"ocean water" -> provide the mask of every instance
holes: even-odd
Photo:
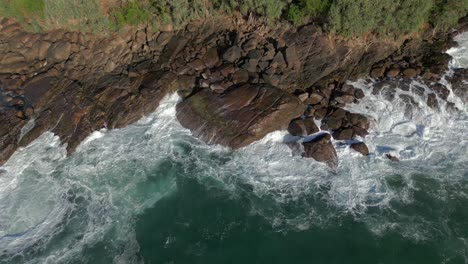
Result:
[[[342,142],[334,141],[340,161],[337,171],[331,171],[323,164],[296,156],[283,142],[288,137],[285,131],[274,132],[248,147],[235,151],[219,146],[209,146],[193,137],[175,119],[175,104],[181,99],[174,95],[167,96],[153,114],[123,129],[96,131],[83,142],[72,156],[67,157],[65,148],[54,134],[46,133],[25,148],[18,150],[0,170],[0,263],[265,263],[468,263],[468,107],[454,96],[448,98],[461,110],[457,112],[446,110],[445,103],[440,101],[440,111],[426,107],[427,87],[414,80],[407,92],[398,90],[392,101],[387,99],[399,82],[389,84],[377,94],[372,93],[375,84],[370,81],[361,80],[351,84],[364,90],[367,96],[359,104],[347,106],[348,110],[368,115],[372,123],[372,132],[365,140],[371,151],[370,157],[360,157]],[[461,46],[448,51],[454,58],[452,67],[468,67],[468,34],[456,37]],[[402,160],[397,163],[384,158],[386,153],[397,155]]]

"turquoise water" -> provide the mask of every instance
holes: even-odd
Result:
[[[349,110],[368,114],[372,121],[373,130],[366,140],[372,152],[370,157],[362,158],[340,142],[335,142],[340,162],[337,172],[330,172],[325,165],[293,155],[284,142],[287,132],[275,132],[246,148],[236,151],[217,146],[208,146],[192,137],[189,131],[181,127],[175,117],[176,95],[166,97],[155,113],[124,129],[95,132],[83,142],[72,156],[66,157],[66,149],[54,135],[46,133],[26,148],[19,150],[0,170],[0,263],[468,263],[468,140],[466,136],[468,118],[466,106],[456,98],[450,98],[462,111],[458,114],[435,111],[424,106],[425,95],[410,94],[418,104],[410,109],[402,100],[386,101],[379,95],[371,95],[372,83],[361,80],[352,84],[365,90],[367,97],[358,105],[349,106]],[[383,155],[389,152],[400,157],[400,163],[389,162]],[[415,81],[411,86],[423,86]]]

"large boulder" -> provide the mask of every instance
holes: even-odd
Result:
[[[286,93],[279,89],[268,85],[246,85],[237,88],[228,90],[222,94],[216,94],[207,89],[202,90],[177,105],[177,118],[183,126],[191,130],[194,135],[209,144],[218,144],[235,148],[239,148],[247,145],[262,138],[267,134],[274,131],[287,129],[289,122],[293,119],[301,115],[303,111],[303,107],[299,100],[295,97]]]
[[[307,142],[303,143],[304,148],[304,152],[303,156],[308,158],[312,158],[317,161],[326,163],[331,169],[336,169],[338,165],[338,159],[337,154],[333,145],[331,141],[331,135],[326,133],[318,136],[312,140]]]

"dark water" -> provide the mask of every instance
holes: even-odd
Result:
[[[313,227],[307,230],[277,230],[261,217],[250,212],[249,197],[242,197],[234,199],[221,189],[207,187],[192,179],[178,178],[178,191],[160,201],[152,208],[139,217],[136,223],[137,239],[141,247],[140,252],[147,263],[466,263],[466,245],[459,239],[468,237],[468,198],[453,199],[449,205],[442,202],[434,203],[424,190],[415,193],[416,201],[411,205],[395,205],[401,210],[407,212],[411,218],[425,217],[429,221],[435,221],[439,218],[448,218],[446,223],[433,223],[431,239],[424,241],[418,241],[402,236],[398,231],[388,232],[380,236],[370,232],[366,225],[345,214],[320,227]],[[390,218],[393,213],[385,210],[370,210],[369,214],[388,214]],[[293,206],[284,210],[298,210]]]

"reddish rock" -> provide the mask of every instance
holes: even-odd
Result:
[[[303,110],[300,102],[297,98],[290,95],[277,88],[266,85],[244,85],[235,89],[231,89],[227,91],[222,95],[218,95],[210,91],[205,89],[180,102],[177,106],[177,118],[183,126],[191,130],[194,135],[209,144],[219,144],[235,148],[240,148],[262,138],[269,133],[278,130],[283,130],[287,128],[291,120],[301,115]]]
[[[338,165],[338,159],[337,154],[333,145],[331,141],[331,136],[328,134],[324,134],[317,137],[311,141],[303,143],[304,151],[303,157],[312,158],[317,161],[326,163],[331,169],[336,169]]]
[[[366,144],[362,142],[358,142],[360,143],[355,143],[350,145],[351,148],[356,151],[360,153],[364,156],[368,156],[369,154],[369,150]]]

